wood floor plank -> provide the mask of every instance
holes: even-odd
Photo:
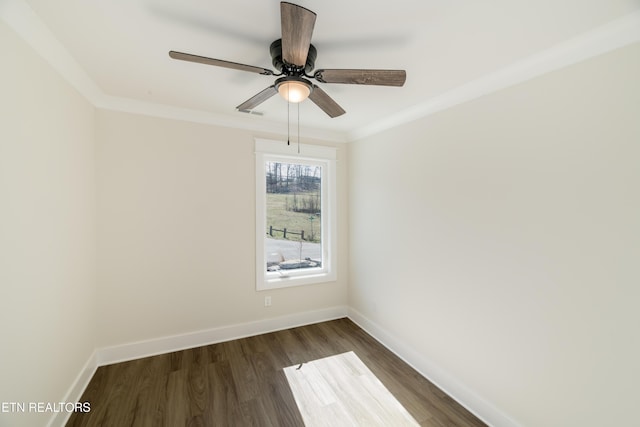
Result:
[[[485,426],[483,423],[348,319],[347,318],[251,337],[100,367],[93,376],[81,399],[91,403],[91,411],[87,413],[73,413],[66,425],[70,427],[125,426],[155,427],[159,426],[176,427],[245,426],[275,427],[303,426],[303,421],[285,372],[285,368],[352,351],[363,364],[421,426],[439,427],[448,426]],[[349,400],[349,390],[341,390],[335,402],[324,405],[324,415],[319,415],[318,425],[334,426],[333,419],[344,410],[344,401]],[[360,391],[375,388],[374,380],[367,380],[358,386]],[[354,364],[350,369],[359,371]],[[368,411],[365,405],[360,411]]]
[[[212,416],[210,417],[213,425],[224,425],[229,420],[233,420],[240,417],[240,409],[236,386],[232,373],[229,361],[223,361],[208,365],[207,370],[207,374],[209,389],[209,393],[207,397],[209,404],[209,412]]]
[[[180,369],[172,372],[168,375],[165,389],[163,391],[165,403],[163,416],[165,420],[165,425],[171,425],[180,426],[187,425],[189,406],[190,403],[187,397],[186,374],[186,370]],[[131,424],[113,424],[115,425],[129,425]]]
[[[237,357],[230,365],[231,373],[237,390],[239,402],[248,402],[259,398],[258,380],[252,365],[245,355]]]

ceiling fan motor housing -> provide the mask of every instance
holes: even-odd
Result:
[[[294,64],[287,64],[282,58],[282,39],[277,39],[270,46],[270,51],[273,66],[287,76],[300,76],[309,73],[314,69],[317,52],[316,48],[311,44],[309,47],[307,59],[304,68],[298,66]]]

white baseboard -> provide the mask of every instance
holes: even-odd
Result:
[[[305,325],[315,323],[347,317],[347,306],[338,306],[320,310],[292,314],[288,315],[221,327],[200,331],[148,340],[103,348],[97,350],[97,365],[101,366],[161,354],[252,336]]]
[[[206,330],[98,349],[91,355],[73,383],[63,400],[67,402],[78,402],[96,370],[100,366],[222,342],[345,317],[349,318],[373,337],[462,405],[490,426],[497,427],[521,427],[518,423],[500,411],[441,368],[351,307],[339,306],[321,310],[299,313],[210,329]],[[47,427],[64,426],[70,417],[70,413],[61,412],[54,415]]]
[[[137,359],[145,357],[237,339],[315,323],[347,317],[347,306],[338,306],[320,310],[299,313],[210,329],[201,331],[103,348],[95,350],[85,364],[62,401],[67,402],[79,402],[85,389],[99,366]],[[50,420],[46,427],[64,426],[72,414],[68,412],[58,412]]]
[[[425,356],[399,340],[377,324],[370,320],[354,309],[349,306],[348,311],[348,317],[355,323],[395,354],[415,369],[422,375],[487,424],[494,427],[520,427],[520,424],[496,408],[447,372],[429,360]]]
[[[97,355],[95,350],[93,352],[81,370],[69,389],[65,396],[61,401],[64,402],[79,402],[82,395],[93,376],[98,366],[97,361]],[[54,413],[46,427],[65,426],[72,413],[65,411]]]

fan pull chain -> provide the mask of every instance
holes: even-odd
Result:
[[[287,89],[288,94],[287,105],[287,144],[289,147],[290,143],[290,100],[289,102],[290,96],[290,88],[288,84]]]
[[[298,144],[297,151],[299,155],[300,153],[300,103],[298,103],[297,106],[297,135]]]

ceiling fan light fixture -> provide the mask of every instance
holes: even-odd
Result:
[[[285,77],[287,78],[279,79],[276,83],[276,87],[280,95],[289,102],[294,103],[299,103],[308,98],[312,90],[312,83],[301,78],[297,78]]]

